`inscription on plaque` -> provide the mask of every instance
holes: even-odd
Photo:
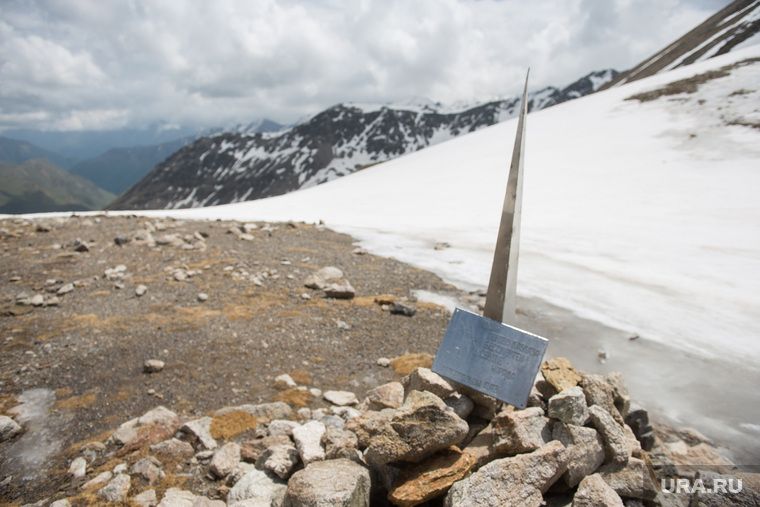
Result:
[[[546,339],[510,326],[461,309],[456,308],[435,359],[432,369],[436,373],[520,408],[525,407],[534,381],[542,362],[548,343]]]

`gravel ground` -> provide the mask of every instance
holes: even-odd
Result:
[[[410,352],[435,354],[450,317],[441,307],[418,302],[414,317],[391,314],[374,301],[377,296],[388,295],[414,302],[413,290],[426,290],[458,297],[462,295],[434,275],[395,261],[357,252],[352,238],[318,226],[299,224],[260,224],[244,233],[243,224],[228,222],[194,222],[125,217],[72,217],[60,219],[1,221],[0,290],[2,301],[0,324],[0,414],[10,414],[20,394],[34,407],[48,408],[43,437],[32,446],[0,445],[0,499],[17,502],[19,498],[42,498],[57,490],[67,455],[81,444],[160,404],[183,415],[194,416],[225,406],[272,401],[277,394],[272,378],[282,373],[308,374],[312,386],[321,389],[350,389],[361,395],[368,389],[398,377],[393,370],[376,365],[378,357],[393,358]],[[305,288],[305,279],[326,265],[340,268],[357,293],[352,300],[327,299],[321,291]],[[143,363],[150,358],[165,361],[165,368],[156,374],[143,373]],[[44,305],[18,304],[37,295]],[[139,284],[147,288],[142,296],[135,295]],[[80,242],[86,243],[88,251],[75,251]]]

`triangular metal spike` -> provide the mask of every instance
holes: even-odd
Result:
[[[483,315],[493,320],[513,325],[515,318],[516,287],[519,247],[521,210],[522,202],[523,158],[525,142],[525,128],[527,112],[527,96],[529,69],[528,69],[518,122],[516,136],[501,219]]]

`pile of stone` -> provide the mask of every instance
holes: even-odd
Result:
[[[633,409],[621,375],[615,373],[604,376],[579,373],[563,357],[545,362],[525,409],[517,409],[467,387],[451,383],[430,370],[419,366],[401,380],[371,389],[361,403],[353,392],[327,391],[322,396],[330,408],[292,410],[285,402],[228,407],[205,417],[186,420],[162,406],[124,424],[105,441],[88,443],[71,463],[69,474],[80,495],[104,503],[129,501],[142,506],[357,506],[382,505],[413,506],[432,501],[448,506],[538,506],[542,505],[605,506],[642,505],[655,499],[659,504],[680,505],[656,489],[647,450],[655,441],[644,410]],[[80,501],[76,495],[50,504],[59,507]],[[184,480],[185,488],[170,487]]]

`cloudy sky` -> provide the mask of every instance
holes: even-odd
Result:
[[[246,123],[263,116],[285,124],[340,102],[390,102],[418,96],[449,103],[518,95],[527,67],[531,67],[531,88],[567,85],[591,71],[610,67],[624,71],[692,28],[731,0],[180,0],[0,0],[0,130],[22,127],[49,130],[91,130],[139,127],[155,122],[207,127]]]

